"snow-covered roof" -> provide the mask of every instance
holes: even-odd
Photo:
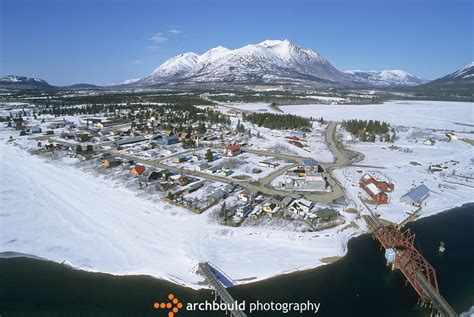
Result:
[[[379,194],[381,192],[379,188],[374,184],[373,183],[369,183],[366,187],[375,195]]]
[[[426,185],[422,184],[412,189],[407,193],[401,197],[401,200],[404,201],[416,202],[420,202],[429,194],[430,190]]]

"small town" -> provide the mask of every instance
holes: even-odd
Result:
[[[372,215],[387,223],[404,223],[418,217],[432,190],[423,182],[410,186],[395,200],[391,197],[398,184],[387,176],[382,168],[375,166],[357,166],[363,155],[343,148],[357,142],[387,144],[382,148],[409,154],[412,150],[398,146],[395,142],[404,131],[403,127],[391,128],[388,122],[352,120],[345,121],[340,124],[325,121],[322,117],[317,119],[271,113],[272,105],[251,112],[228,104],[162,106],[146,104],[136,104],[132,106],[121,105],[112,110],[105,105],[74,107],[55,107],[26,105],[4,108],[0,119],[11,133],[7,142],[13,144],[25,139],[32,154],[52,159],[65,158],[74,159],[80,167],[117,180],[151,200],[158,199],[197,214],[208,212],[222,226],[269,226],[292,231],[309,232],[338,227],[342,230],[361,227],[361,216]],[[437,142],[459,141],[459,136],[452,132],[428,133],[413,129],[405,138],[428,148]],[[472,175],[447,173],[449,164],[453,166],[460,162],[452,161],[423,167],[427,175],[441,173],[444,177],[472,183]],[[384,212],[383,206],[407,206],[404,213]],[[413,168],[421,166],[417,161],[409,161]]]
[[[261,1],[77,0],[0,0],[0,316],[22,316],[293,317],[357,316],[374,317],[474,317],[474,123],[473,0],[306,1],[302,0]]]

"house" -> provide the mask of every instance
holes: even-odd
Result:
[[[297,214],[303,215],[309,212],[313,206],[315,204],[314,203],[310,201],[303,198],[301,198],[293,202],[289,208],[289,211],[294,213]]]
[[[81,142],[87,142],[89,140],[91,136],[89,132],[77,132],[74,137],[76,141]]]
[[[223,168],[218,171],[217,172],[218,175],[221,176],[225,177],[230,175],[234,172],[233,171],[227,168]]]
[[[136,165],[135,161],[131,160],[128,161],[123,163],[125,167],[126,166],[131,167],[135,165]]]
[[[176,181],[176,183],[182,186],[184,186],[190,183],[191,181],[187,176],[183,175],[181,175]]]
[[[301,166],[289,170],[288,169],[286,173],[291,176],[304,177],[306,176],[306,172],[304,168]]]
[[[200,188],[204,185],[204,182],[202,181],[200,182],[198,182],[191,185],[185,189],[185,192],[188,194],[198,190]]]
[[[158,172],[158,175],[159,179],[166,181],[171,177],[172,173],[171,171],[167,170],[162,170]]]
[[[141,175],[140,176],[139,180],[146,182],[152,182],[157,180],[160,178],[160,174],[156,171],[146,171]]]
[[[260,215],[262,214],[263,210],[262,211],[262,206],[258,205],[251,211],[251,213],[247,216],[252,220],[257,220]]]
[[[211,166],[209,167],[205,170],[203,171],[208,174],[212,174],[216,173],[219,169],[219,167],[217,166]]]
[[[434,164],[429,166],[429,171],[432,172],[439,172],[443,171],[443,167],[439,164]]]
[[[186,161],[186,157],[182,155],[177,156],[173,157],[172,161],[174,161],[172,162],[178,164]]]
[[[126,145],[141,142],[146,140],[146,138],[142,136],[136,136],[134,137],[127,138],[125,139],[121,139],[113,142],[112,145],[113,147],[118,148],[123,147],[121,146]]]
[[[273,214],[277,212],[280,208],[280,207],[278,203],[275,199],[271,199],[263,204],[262,209],[265,212],[269,214]]]
[[[287,196],[283,198],[279,203],[280,207],[282,208],[286,208],[290,205],[293,200],[293,198],[289,196]]]
[[[211,193],[217,189],[217,187],[212,185],[210,185],[205,189],[206,193],[206,194],[210,194]]]
[[[322,173],[323,171],[322,167],[318,164],[316,160],[312,159],[303,159],[303,166],[306,173],[312,172],[315,173]]]
[[[194,167],[196,168],[193,168],[197,171],[203,171],[207,170],[210,166],[209,164],[204,162],[205,163],[202,163]]]
[[[225,155],[231,157],[236,156],[241,153],[241,147],[238,145],[230,145],[226,147],[225,151]]]
[[[435,144],[435,141],[431,139],[426,139],[423,143],[424,145],[431,146]]]
[[[448,139],[450,141],[454,140],[458,140],[459,138],[459,136],[454,133],[450,132],[446,133],[445,135]]]
[[[34,128],[33,126],[30,130],[31,133],[41,133],[42,131],[42,129],[40,127],[36,126]]]
[[[103,165],[105,168],[109,168],[117,166],[123,163],[122,162],[120,159],[119,159],[115,157],[109,157],[103,160]]]
[[[321,221],[327,222],[328,221],[334,220],[338,215],[338,211],[334,209],[330,208],[323,208],[317,210],[316,213],[317,218]]]
[[[90,117],[88,118],[84,118],[79,121],[83,124],[91,125],[94,125],[100,123],[102,123],[104,120],[101,118]]]
[[[257,191],[250,191],[246,189],[247,190],[242,191],[239,195],[239,199],[247,203],[252,203],[252,202],[259,194],[259,192]]]
[[[171,136],[166,136],[162,138],[157,140],[158,143],[162,145],[170,145],[175,144],[180,142],[178,137],[174,135],[169,135]]]
[[[232,193],[235,189],[235,187],[234,186],[230,184],[226,184],[223,189],[227,194],[228,194]]]
[[[145,171],[145,167],[142,165],[135,165],[131,170],[131,174],[136,177],[137,176],[142,175]]]
[[[423,201],[429,196],[430,190],[426,185],[422,184],[412,189],[401,197],[399,201],[415,206],[420,206]]]
[[[252,212],[253,208],[249,205],[245,205],[237,208],[235,215],[240,218],[244,218],[246,217]]]
[[[394,190],[394,184],[386,180],[383,180],[379,178],[375,178],[375,177],[369,174],[364,174],[361,178],[359,183],[360,187],[362,187],[363,188],[369,184],[373,184],[380,190],[384,192],[390,192]]]
[[[180,131],[182,132],[178,132],[178,137],[183,140],[184,139],[188,138],[190,135],[189,133],[185,131]]]
[[[225,197],[225,192],[220,189],[218,189],[212,192],[213,193],[208,194],[207,198],[212,201],[215,202],[219,201]]]
[[[380,204],[384,204],[388,203],[388,195],[384,192],[379,189],[375,184],[371,183],[361,187],[366,191],[366,192],[372,199],[371,203],[378,205]]]
[[[279,166],[281,164],[273,162],[266,160],[268,161],[261,161],[260,160],[259,165],[263,167],[275,168]]]
[[[299,148],[303,148],[304,146],[303,144],[297,141],[290,140],[289,143],[293,145],[298,147]]]

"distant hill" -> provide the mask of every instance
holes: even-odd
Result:
[[[9,89],[40,89],[53,88],[50,84],[41,79],[37,78],[33,78],[20,76],[9,75],[4,77],[0,78],[0,88]]]
[[[78,83],[80,84],[75,84],[67,86],[62,86],[61,88],[79,89],[97,89],[102,87],[96,85],[84,83]]]

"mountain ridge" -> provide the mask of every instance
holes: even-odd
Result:
[[[427,82],[404,71],[396,70],[386,70],[375,73],[359,71],[358,73],[344,72],[337,69],[327,60],[314,50],[300,47],[286,39],[284,40],[266,40],[257,44],[249,44],[233,50],[220,46],[211,49],[200,55],[193,52],[189,52],[178,55],[167,60],[159,66],[149,75],[131,84],[135,86],[145,86],[174,84],[219,83],[269,84],[304,83],[309,84],[314,83],[340,85],[398,86],[413,86]]]

